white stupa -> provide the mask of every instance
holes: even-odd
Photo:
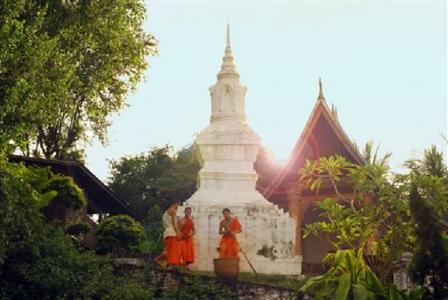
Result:
[[[257,174],[254,170],[254,164],[260,145],[260,138],[247,124],[245,109],[245,101],[246,87],[241,84],[234,64],[230,43],[229,25],[227,25],[227,39],[223,63],[215,84],[209,88],[211,97],[211,112],[210,125],[200,132],[196,140],[204,164],[199,173],[199,190],[183,205],[192,207],[196,226],[195,244],[197,261],[192,267],[197,270],[213,271],[213,259],[219,256],[217,249],[221,237],[218,233],[219,222],[222,217],[222,210],[227,207],[240,220],[243,230],[237,237],[240,245],[245,251],[258,273],[292,275],[301,274],[301,256],[295,255],[296,222],[284,211],[265,199],[256,189]],[[250,272],[251,270],[243,255],[240,255],[240,270]],[[183,209],[179,208],[179,215],[182,215]]]

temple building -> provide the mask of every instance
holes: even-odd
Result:
[[[99,222],[106,217],[116,215],[128,215],[136,219],[139,216],[121,199],[111,190],[87,168],[82,164],[77,162],[52,159],[47,159],[14,155],[8,155],[8,161],[16,163],[21,163],[29,167],[49,168],[52,173],[71,177],[76,184],[83,192],[87,202],[87,206],[77,211],[73,211],[72,209],[58,203],[53,202],[45,208],[43,212],[48,221],[58,219],[66,224],[75,218],[79,221],[87,223],[92,227],[92,231],[83,236],[83,245],[87,248],[93,249],[95,244],[95,238],[94,234],[98,227]]]
[[[314,236],[309,236],[304,239],[303,234],[305,226],[318,220],[320,212],[313,206],[318,202],[330,197],[335,199],[334,190],[331,186],[324,184],[318,194],[308,188],[304,187],[304,183],[300,181],[299,170],[304,167],[306,160],[312,161],[324,157],[335,155],[342,156],[352,163],[363,165],[365,161],[355,145],[348,137],[340,124],[335,106],[331,108],[327,105],[323,92],[322,84],[319,79],[319,92],[316,102],[307,122],[288,160],[282,168],[274,165],[270,168],[265,166],[255,166],[261,178],[257,183],[257,188],[267,199],[285,209],[296,219],[296,233],[295,248],[296,254],[302,256],[302,273],[307,274],[318,273],[322,271],[322,261],[325,255],[333,250],[330,244]],[[342,179],[337,189],[346,195],[351,192],[350,185]]]

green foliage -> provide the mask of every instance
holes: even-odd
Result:
[[[307,160],[304,167],[300,172],[302,174],[301,179],[305,181],[305,185],[310,187],[313,190],[319,190],[326,179],[330,182],[335,189],[335,192],[339,193],[336,185],[341,179],[342,176],[347,172],[353,169],[355,166],[349,162],[342,156],[331,156],[329,157],[322,157],[317,161],[312,162]]]
[[[9,252],[13,250],[16,244],[21,245],[25,245],[32,244],[33,238],[33,232],[31,229],[37,228],[41,222],[40,208],[49,202],[47,198],[43,193],[39,191],[49,177],[38,178],[38,171],[36,174],[32,169],[28,169],[22,165],[8,163],[0,159],[0,268]],[[35,182],[39,189],[34,189],[32,183]],[[40,174],[45,175],[42,171]]]
[[[335,254],[331,254],[326,257],[326,262],[331,262],[332,266],[324,275],[315,277],[308,280],[301,289],[303,292],[316,293],[312,296],[316,299],[361,299],[356,296],[363,295],[364,299],[375,299],[375,295],[383,295],[383,288],[381,283],[364,261],[362,249],[358,250],[355,255],[354,249],[348,250],[338,250]]]
[[[57,197],[57,192],[53,190],[48,190],[48,184],[51,177],[54,176],[49,169],[43,168],[26,167],[22,164],[8,163],[0,164],[0,166],[4,180],[8,180],[5,187],[5,193],[12,195],[16,192],[12,189],[19,188],[20,184],[27,184],[26,191],[30,192],[35,203],[40,209],[45,207]],[[18,182],[22,181],[22,183]]]
[[[164,247],[163,242],[163,227],[162,218],[163,212],[158,205],[154,205],[153,207],[149,209],[147,216],[144,220],[143,224],[149,243],[149,247],[148,252],[154,254],[162,252]]]
[[[2,268],[0,276],[0,298],[30,299],[58,299],[62,298],[107,299],[117,299],[123,297],[127,299],[148,299],[152,294],[152,289],[143,287],[138,281],[117,275],[112,261],[103,260],[88,252],[80,253],[76,250],[71,241],[59,226],[41,224],[41,228],[34,232],[33,240],[26,244],[17,244],[15,249],[8,253],[8,257]]]
[[[51,174],[45,169],[29,168],[19,164],[8,163],[0,159],[0,299],[151,299],[153,294],[153,288],[131,277],[118,274],[112,261],[98,257],[89,252],[79,253],[69,236],[65,234],[62,226],[57,224],[48,224],[44,219],[41,210],[45,190]]]
[[[111,113],[121,110],[125,105],[125,98],[129,91],[134,89],[147,65],[145,58],[148,54],[156,54],[156,42],[151,34],[143,32],[142,27],[145,16],[145,6],[142,0],[59,1],[49,1],[15,0],[17,1],[2,1],[0,13],[0,103],[2,109],[0,113],[0,138],[1,152],[8,152],[18,147],[28,155],[43,155],[47,157],[82,159],[83,151],[78,148],[79,141],[87,141],[87,131],[104,143],[106,140],[106,130],[110,123],[108,117]]]
[[[52,51],[56,41],[46,35],[37,34],[43,27],[45,10],[29,1],[2,1],[0,12],[0,57],[0,104],[2,108],[0,112],[0,153],[12,151],[15,147],[23,145],[25,141],[22,137],[28,130],[32,130],[35,125],[34,121],[40,121],[44,116],[45,108],[50,102],[38,95],[37,91],[45,90],[47,95],[57,95],[57,85],[52,88],[44,78],[49,75],[45,70],[46,64],[52,57]],[[29,17],[26,22],[23,17],[25,10],[29,10]]]
[[[143,280],[132,274],[127,273],[123,274],[116,269],[112,261],[97,257],[94,263],[95,271],[90,278],[82,292],[83,298],[88,299],[108,299],[112,300],[117,299],[134,299],[139,300],[154,299],[155,286],[150,283],[143,282]]]
[[[322,220],[306,226],[305,236],[312,235],[327,239],[336,249],[350,248],[354,249],[363,248],[370,254],[374,254],[376,259],[373,261],[369,255],[369,262],[380,277],[382,283],[390,280],[393,268],[393,262],[399,258],[404,251],[411,249],[414,242],[413,231],[413,224],[410,214],[408,198],[409,181],[407,176],[397,175],[392,174],[385,163],[387,159],[380,159],[377,154],[368,154],[366,164],[361,166],[350,163],[344,157],[338,156],[321,158],[313,162],[307,161],[304,167],[300,172],[305,185],[317,191],[324,185],[331,186],[336,197],[327,199],[315,205],[324,211],[321,215]],[[339,188],[340,184],[348,186],[354,191],[349,194],[342,194]],[[335,239],[329,238],[333,236],[337,237]]]
[[[68,238],[60,227],[41,224],[41,228],[33,228],[33,233],[29,240],[24,243],[15,242],[12,249],[8,252],[6,261],[2,268],[2,285],[2,289],[1,294],[8,295],[12,298],[61,298],[67,295],[79,295],[77,289],[83,284],[82,281],[83,272],[90,272],[90,267],[84,263],[90,260],[88,255],[79,255]]]
[[[434,146],[427,150],[423,159],[406,161],[406,165],[412,170],[410,175],[398,175],[390,173],[385,159],[379,159],[370,146],[366,150],[366,164],[362,166],[350,165],[342,157],[324,158],[312,163],[308,161],[301,173],[303,178],[312,189],[319,189],[324,184],[330,183],[335,191],[337,199],[327,199],[317,205],[323,212],[324,220],[307,226],[305,234],[336,233],[337,239],[332,241],[336,248],[348,246],[354,249],[359,249],[356,257],[347,250],[338,250],[329,273],[311,279],[302,289],[315,294],[316,299],[440,299],[448,297],[448,238],[444,232],[448,206],[448,176],[447,168],[443,161],[443,155]],[[392,262],[401,256],[404,250],[412,251],[414,255],[410,270],[413,279],[423,287],[406,293],[395,286],[383,286],[389,277],[392,269]],[[376,263],[373,270],[380,276],[380,282],[369,268],[365,269],[362,252],[372,250],[376,256]],[[351,196],[343,195],[339,192],[337,183],[347,178],[354,192]]]
[[[393,154],[389,152],[382,156],[380,156],[379,151],[380,148],[379,145],[375,148],[375,152],[373,149],[374,149],[374,145],[372,141],[370,141],[366,143],[363,151],[363,155],[365,160],[367,164],[374,165],[378,165],[387,167],[388,165],[389,160],[392,155]]]
[[[92,230],[92,226],[90,224],[83,222],[79,223],[78,223],[71,225],[65,230],[68,234],[77,236],[85,234],[91,231]]]
[[[131,157],[124,157],[119,160],[111,163],[111,172],[112,176],[109,179],[109,187],[118,195],[129,202],[130,207],[135,211],[139,213],[140,218],[144,219],[147,215],[148,210],[156,204],[164,210],[166,205],[165,198],[175,194],[181,199],[186,199],[188,195],[194,192],[196,188],[197,175],[200,168],[197,154],[194,145],[183,149],[176,154],[171,146],[167,145],[163,147],[155,147],[150,150],[148,154],[142,154]]]
[[[405,164],[414,174],[419,175],[425,175],[434,176],[447,179],[448,175],[448,170],[443,158],[443,153],[438,151],[436,146],[433,145],[429,149],[424,150],[424,155],[422,159],[412,159],[405,162]]]
[[[98,253],[120,255],[124,255],[130,252],[137,252],[143,248],[144,248],[141,244],[147,242],[144,229],[137,221],[126,215],[119,215],[106,218],[102,221],[96,234],[96,245]]]
[[[384,299],[395,300],[422,299],[422,293],[420,289],[414,290],[408,293],[398,290],[395,285],[384,286],[366,263],[363,257],[363,250],[359,249],[356,251],[352,249],[346,250],[339,250],[334,254],[330,254],[325,258],[326,262],[331,263],[332,267],[323,275],[311,278],[304,284],[300,290],[309,294],[316,300],[323,299],[333,299],[338,300],[353,299],[357,300],[366,299],[375,299],[379,300]]]
[[[424,289],[422,288],[418,288],[412,289],[408,291],[404,291],[399,289],[395,285],[391,285],[388,289],[388,300],[418,300],[425,299],[424,294]]]
[[[87,202],[82,191],[75,183],[72,178],[67,176],[55,175],[50,179],[48,184],[47,191],[56,191],[57,195],[54,200],[64,204],[66,207],[70,207],[76,210],[86,206]]]
[[[324,217],[324,221],[317,221],[311,224],[307,224],[304,238],[313,234],[321,236],[319,233],[329,234],[336,233],[336,240],[328,239],[327,241],[331,243],[335,248],[339,248],[348,246],[352,248],[359,246],[360,241],[366,241],[373,235],[372,228],[368,230],[363,231],[363,224],[361,224],[361,220],[354,215],[352,209],[337,202],[330,198],[328,198],[316,204],[316,208],[323,210],[325,212],[320,216]]]

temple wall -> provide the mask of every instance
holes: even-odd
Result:
[[[303,257],[303,262],[315,263],[319,263],[328,252],[333,250],[330,244],[327,243],[315,236],[309,236],[305,239],[303,238],[305,226],[318,221],[320,212],[313,211],[315,204],[329,197],[336,199],[337,195],[301,196],[301,189],[299,185],[291,188],[288,194],[288,207],[291,216],[296,219],[296,244],[295,253]],[[349,193],[343,195],[349,196]]]

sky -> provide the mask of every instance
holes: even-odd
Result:
[[[246,109],[249,124],[261,137],[263,146],[269,149],[277,161],[285,162],[301,133],[315,103],[318,93],[318,78],[322,78],[324,94],[328,104],[335,104],[341,124],[348,136],[360,146],[371,140],[380,147],[381,153],[392,152],[391,165],[396,172],[403,171],[402,164],[407,159],[420,157],[424,149],[434,144],[445,151],[447,146],[440,134],[447,135],[447,1],[400,1],[366,0],[344,1],[179,1],[146,1],[148,16],[144,26],[146,31],[153,33],[159,42],[159,56],[148,57],[149,67],[145,73],[146,78],[128,98],[129,107],[111,117],[112,125],[109,129],[109,142],[105,147],[95,140],[87,148],[86,166],[105,182],[109,176],[109,161],[146,152],[152,147],[170,144],[177,150],[192,143],[196,134],[208,125],[211,105],[208,88],[215,83],[224,54],[227,20],[231,28],[231,44],[236,66],[243,84],[247,86]]]

